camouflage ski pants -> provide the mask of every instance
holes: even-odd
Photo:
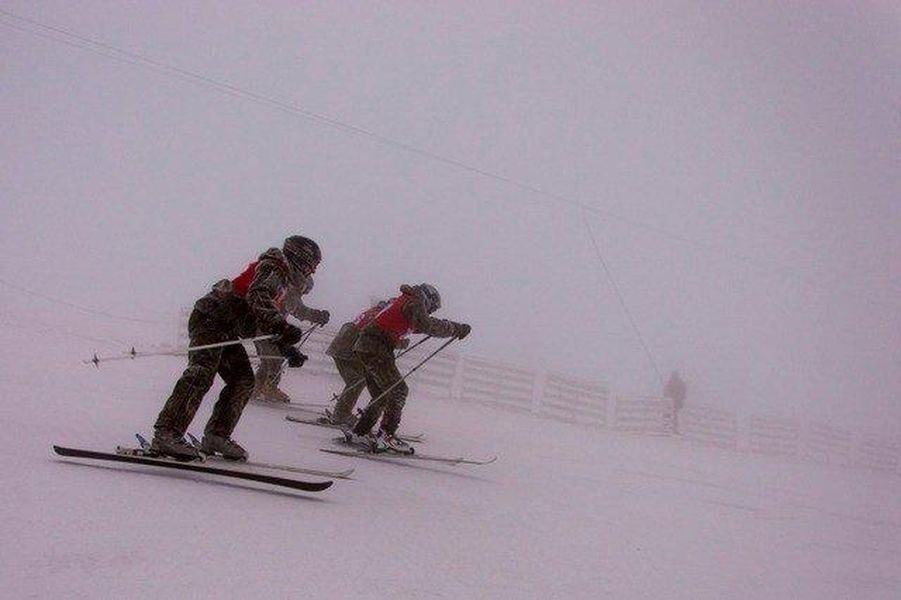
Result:
[[[346,386],[336,400],[334,411],[334,417],[339,420],[345,420],[352,416],[352,412],[362,391],[366,385],[366,367],[359,359],[349,359],[338,357],[333,357],[337,369]]]
[[[212,387],[216,373],[221,376],[225,384],[220,393],[204,432],[229,438],[240,418],[254,386],[254,374],[246,352],[240,343],[226,346],[188,353],[188,365],[177,382],[158,417],[154,427],[158,429],[167,429],[183,436],[194,417],[204,396]],[[238,339],[239,332],[226,315],[211,311],[199,311],[196,304],[189,318],[188,331],[191,346],[206,345]]]
[[[354,428],[355,433],[362,435],[372,430],[377,421],[381,418],[381,429],[390,434],[395,434],[400,424],[402,412],[409,390],[397,367],[393,353],[356,353],[363,364],[366,372],[366,384],[369,392],[373,399],[364,411]]]
[[[278,347],[272,340],[261,340],[254,343],[260,360],[260,362],[255,375],[255,380],[257,389],[261,390],[269,388],[277,388],[281,380],[285,360],[282,356]]]

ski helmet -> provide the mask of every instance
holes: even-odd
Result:
[[[283,246],[283,253],[287,261],[292,268],[298,271],[308,274],[313,272],[321,261],[321,252],[317,244],[311,239],[301,236],[291,236],[285,239]]]
[[[417,286],[417,289],[424,302],[429,313],[433,313],[441,307],[441,300],[439,292],[433,285],[427,283],[423,283]]]

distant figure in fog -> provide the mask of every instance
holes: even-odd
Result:
[[[674,370],[671,374],[663,389],[663,396],[673,401],[673,434],[679,434],[678,415],[684,405],[684,401],[686,397],[687,387],[677,371]]]

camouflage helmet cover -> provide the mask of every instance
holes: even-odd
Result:
[[[290,266],[295,270],[308,273],[313,272],[318,265],[322,258],[321,252],[317,244],[312,240],[303,236],[291,236],[285,239],[282,250],[285,257]]]
[[[433,313],[441,307],[441,300],[439,292],[433,285],[427,283],[423,283],[415,287],[420,296],[423,300],[429,313]]]

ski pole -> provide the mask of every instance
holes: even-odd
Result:
[[[319,324],[314,324],[302,337],[296,346],[298,348],[304,344],[309,338],[315,330],[323,326]]]
[[[397,381],[392,384],[376,397],[370,401],[369,405],[371,405],[382,398],[390,391],[408,378],[412,374],[432,358],[456,340],[456,337],[452,337],[447,341],[445,342],[425,358],[413,367]]]
[[[197,346],[187,348],[186,351],[189,352],[197,351],[238,344],[241,344],[247,342],[254,342],[279,337],[275,334],[268,334],[249,338],[237,338],[239,339],[224,342]]]
[[[398,354],[395,358],[398,359],[418,346],[432,337],[431,335],[427,335],[421,339]]]
[[[139,352],[133,347],[125,355],[110,357],[101,357],[96,354],[90,359],[86,359],[82,361],[85,364],[93,364],[97,368],[101,362],[140,358],[154,356],[182,356],[192,352],[222,347],[250,342],[260,341],[277,337],[273,334],[249,338],[242,338],[216,343],[189,347],[185,349],[177,351],[151,352]]]

